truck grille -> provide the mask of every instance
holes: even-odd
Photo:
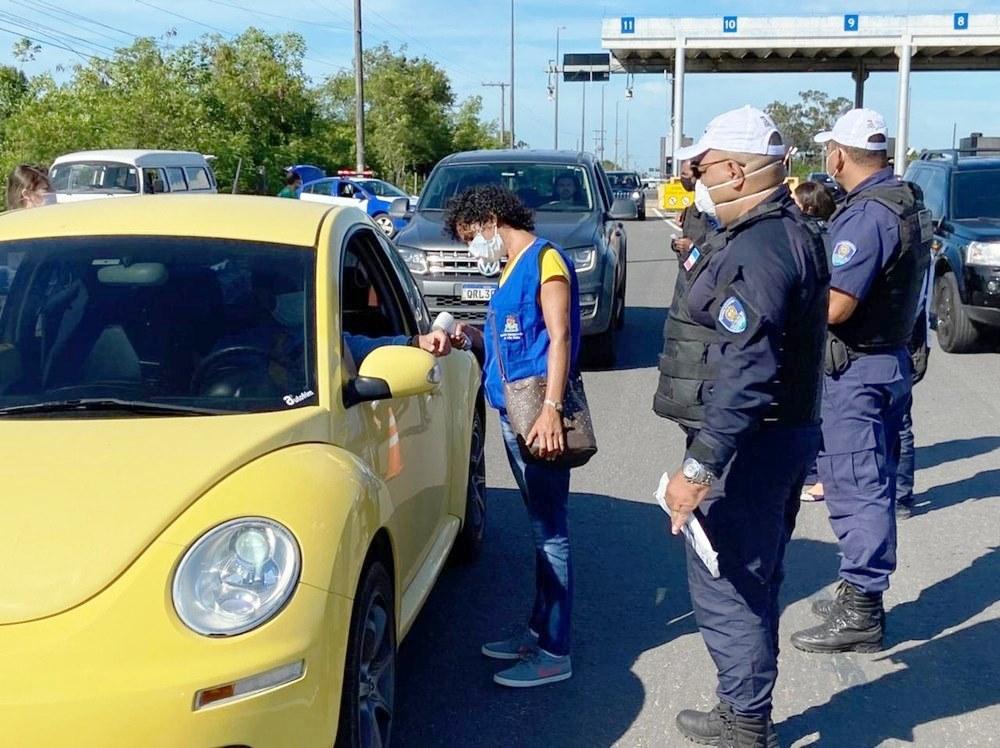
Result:
[[[427,252],[427,257],[430,273],[436,275],[474,277],[498,277],[507,260],[502,260],[495,271],[487,274],[482,272],[478,260],[470,256],[467,250],[437,250]]]
[[[441,311],[449,311],[455,319],[461,321],[470,321],[481,325],[487,316],[488,302],[463,301],[459,297],[451,296],[425,295],[425,301],[433,315]]]

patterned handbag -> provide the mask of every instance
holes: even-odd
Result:
[[[575,468],[585,464],[597,453],[597,445],[591,416],[581,376],[576,374],[569,377],[563,399],[562,419],[564,432],[565,450],[561,455],[552,460],[538,457],[535,449],[526,443],[526,439],[545,406],[547,380],[542,376],[535,376],[509,382],[504,378],[504,397],[508,420],[515,432],[522,454],[526,460],[552,465],[558,467]]]

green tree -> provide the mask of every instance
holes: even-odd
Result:
[[[816,133],[830,128],[841,113],[852,106],[852,101],[843,97],[832,98],[824,92],[817,90],[807,90],[799,93],[799,101],[792,103],[774,101],[764,109],[772,118],[784,136],[785,144],[799,148],[799,157],[809,161],[815,160],[822,152],[822,147],[813,140]]]
[[[491,122],[487,123],[482,120],[482,97],[474,96],[465,100],[453,113],[451,122],[452,136],[451,146],[454,151],[460,151],[486,149],[494,149],[500,147],[500,138],[495,124]]]

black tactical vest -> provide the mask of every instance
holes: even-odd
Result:
[[[799,299],[798,314],[789,320],[782,344],[784,354],[780,371],[778,392],[763,420],[799,424],[818,423],[822,382],[822,360],[828,301],[827,290],[830,276],[822,230],[813,222],[807,221],[796,211],[794,217],[810,234],[809,258],[815,269],[817,289],[811,297]],[[683,284],[679,282],[664,330],[664,346],[659,365],[660,377],[653,408],[657,414],[691,429],[700,429],[704,418],[704,397],[710,391],[715,371],[709,362],[711,345],[720,343],[719,333],[692,322],[687,302],[687,292],[707,263],[703,259]],[[739,226],[776,214],[793,217],[791,199],[761,204]],[[722,230],[705,243],[710,254],[718,251],[729,241],[730,231]],[[726,288],[732,279],[720,279],[719,288]]]
[[[898,218],[900,230],[900,244],[873,284],[868,294],[847,321],[830,327],[830,333],[844,342],[850,350],[863,354],[891,350],[907,345],[912,333],[924,277],[930,262],[930,246],[933,236],[932,214],[924,207],[921,189],[907,181],[891,185],[877,185],[849,196],[833,215],[831,222],[848,207],[862,201],[873,200],[888,208]]]

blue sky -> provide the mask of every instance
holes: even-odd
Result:
[[[270,32],[297,31],[308,43],[306,70],[316,80],[351,65],[353,0],[80,0],[72,7],[60,0],[0,0],[0,62],[14,63],[10,50],[17,33],[61,33],[62,43],[86,54],[107,55],[110,48],[130,42],[129,34],[157,36],[175,28],[179,43],[212,31],[236,33],[253,24]],[[499,113],[499,91],[481,84],[509,78],[509,1],[497,0],[362,0],[366,46],[384,42],[436,61],[449,73],[457,96],[483,95],[485,116],[496,118]],[[685,15],[711,16],[760,14],[761,3],[708,0],[692,3],[637,0],[598,2],[591,0],[516,0],[516,135],[534,147],[553,146],[554,106],[547,100],[545,67],[554,56],[556,28],[561,25],[561,52],[599,52],[602,17]],[[916,147],[950,147],[954,124],[960,137],[974,130],[1000,136],[1000,72],[964,73],[917,73],[912,77],[910,142]],[[797,92],[811,87],[853,99],[853,82],[848,74],[699,75],[687,77],[684,131],[695,137],[715,113],[747,103],[761,107],[773,100],[795,101]],[[605,86],[606,156],[614,157],[617,128],[619,160],[624,160],[627,120],[632,165],[642,169],[658,164],[659,137],[666,132],[668,111],[666,84],[662,75],[637,76],[634,99],[624,101],[625,76],[615,76]],[[903,14],[1000,11],[1000,1],[973,0],[946,7],[932,0],[867,0],[860,9],[858,1],[770,0],[766,6],[769,15],[867,13]],[[560,147],[575,147],[581,135],[581,85],[563,84],[560,90]],[[897,78],[895,73],[872,73],[866,87],[866,104],[882,111],[895,133]],[[76,54],[45,43],[42,54],[26,68],[33,72],[80,60]],[[600,86],[590,85],[587,96],[586,148],[593,149],[594,131],[600,127]],[[70,7],[80,16],[106,25],[100,26],[62,15],[58,9]],[[33,25],[36,31],[28,32],[20,24]]]

